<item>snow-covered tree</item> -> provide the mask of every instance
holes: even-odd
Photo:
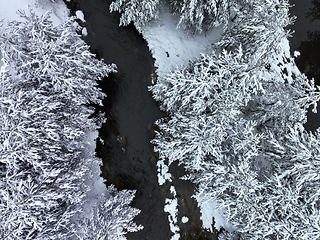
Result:
[[[263,175],[254,168],[252,163],[244,161],[239,161],[239,166],[231,165],[228,166],[224,165],[212,166],[211,172],[208,168],[205,176],[209,179],[214,179],[214,181],[200,183],[201,193],[197,193],[204,195],[212,192],[211,197],[218,199],[221,207],[224,207],[228,220],[232,222],[240,234],[242,239],[318,239],[320,235],[319,202],[319,170],[318,159],[319,131],[315,134],[309,133],[299,133],[299,131],[292,129],[289,135],[280,140],[276,140],[272,134],[268,136],[270,147],[253,159],[271,163],[267,166],[259,163],[260,168],[264,167],[268,169]]]
[[[134,23],[135,25],[138,29],[143,26],[146,22],[157,19],[158,18],[159,10],[159,0],[116,0],[110,4],[110,11],[113,12],[113,11],[117,11],[122,13],[120,20],[120,26],[125,26],[131,24],[129,23]]]
[[[293,24],[294,17],[291,17],[288,10],[289,4],[289,0],[273,0],[269,1],[259,0],[255,1],[247,0],[238,0],[233,3],[230,8],[232,19],[227,29],[219,43],[224,49],[232,49],[236,48],[240,45],[243,47],[245,54],[252,56],[258,61],[264,61],[267,56],[273,53],[278,54],[281,49],[280,44],[283,38],[289,37],[291,33],[290,29],[284,30],[288,25]]]
[[[77,234],[78,238],[83,240],[95,238],[94,239],[111,239],[117,240],[126,239],[124,235],[128,232],[135,232],[143,228],[141,226],[137,226],[132,220],[138,213],[139,215],[140,210],[134,209],[129,205],[134,197],[134,191],[126,190],[121,191],[117,191],[113,186],[109,186],[107,190],[107,194],[103,195],[104,200],[103,204],[92,207],[89,216],[79,221],[79,225],[82,230],[78,231]]]
[[[173,9],[180,17],[178,27],[181,27],[191,29],[195,31],[201,32],[208,29],[221,25],[225,25],[228,23],[230,14],[229,11],[229,5],[230,1],[226,0],[170,0],[172,7],[173,5]]]
[[[159,120],[155,123],[159,126],[160,131],[156,133],[156,137],[152,142],[156,145],[155,150],[159,152],[161,158],[169,158],[170,163],[177,160],[184,164],[188,167],[197,169],[203,164],[205,164],[207,158],[220,158],[224,143],[234,132],[243,108],[250,99],[250,92],[261,92],[261,87],[256,79],[256,75],[252,73],[256,70],[249,67],[243,60],[243,56],[241,48],[236,53],[228,53],[225,51],[220,55],[204,55],[196,62],[191,63],[190,67],[186,69],[179,69],[169,74],[162,80],[150,88],[155,99],[161,103],[161,108],[170,114],[170,118]]]
[[[163,110],[169,113],[167,117],[156,122],[159,128],[153,141],[161,159],[167,159],[170,165],[174,160],[184,165],[189,174],[186,178],[198,184],[197,198],[215,199],[224,210],[225,216],[236,228],[241,239],[297,239],[301,235],[305,239],[317,239],[319,234],[318,189],[309,186],[319,184],[317,161],[318,157],[310,153],[312,146],[317,146],[318,137],[305,132],[303,125],[306,120],[306,110],[314,104],[314,110],[320,97],[318,88],[302,74],[291,69],[293,60],[286,55],[284,38],[287,33],[279,26],[277,30],[283,37],[275,40],[269,51],[266,45],[260,45],[259,31],[254,30],[257,40],[249,41],[243,32],[244,41],[239,41],[240,47],[234,41],[230,46],[224,37],[218,45],[231,50],[223,50],[221,54],[202,55],[201,58],[191,63],[189,67],[175,70],[159,81],[150,89]],[[269,27],[273,18],[266,18],[265,29],[260,33],[270,35],[275,34]],[[226,31],[224,36],[232,36],[231,31]],[[279,20],[282,14],[276,13]],[[251,16],[248,8],[247,17]],[[301,157],[298,162],[295,156]],[[264,15],[260,15],[262,23]],[[253,12],[258,10],[252,7]],[[302,187],[297,187],[300,182]],[[251,25],[252,29],[257,25]]]
[[[54,26],[49,17],[49,13],[39,17],[32,11],[26,14],[20,10],[20,16],[26,20],[9,22],[1,35],[1,51],[3,64],[0,74],[1,93],[0,98],[0,170],[0,239],[75,239],[85,226],[80,225],[78,220],[90,198],[90,189],[94,182],[90,181],[92,168],[96,168],[100,165],[97,159],[86,153],[86,133],[95,130],[98,126],[96,121],[90,117],[94,111],[88,104],[101,104],[104,95],[97,86],[97,81],[115,70],[115,66],[106,64],[95,59],[88,46],[76,33],[76,27],[72,18],[62,24]],[[127,232],[139,229],[132,221],[138,210],[128,207],[128,203],[133,199],[133,192],[126,191],[115,193],[114,189],[110,188],[104,191],[109,200],[97,202],[97,211],[110,208],[111,212],[122,207],[128,214],[126,221],[122,226],[123,216],[114,215],[104,216],[105,221],[102,225],[110,225],[114,222],[118,229],[116,233],[106,229],[99,230],[109,237],[114,238],[112,234],[123,235]],[[100,238],[92,232],[91,240]]]

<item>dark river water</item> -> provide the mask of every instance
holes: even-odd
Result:
[[[153,121],[164,116],[158,105],[152,98],[151,94],[147,89],[154,74],[153,60],[146,43],[133,26],[119,27],[119,13],[109,13],[109,5],[112,0],[77,0],[67,4],[73,12],[78,9],[83,10],[86,21],[85,25],[88,31],[88,36],[84,39],[91,47],[92,52],[97,53],[98,57],[103,58],[106,63],[116,63],[118,71],[103,80],[101,86],[107,97],[104,101],[104,108],[100,109],[106,114],[107,120],[100,130],[99,135],[102,140],[97,142],[97,155],[103,160],[102,173],[108,184],[113,184],[119,189],[134,189],[138,191],[132,205],[142,211],[135,219],[136,223],[144,225],[144,229],[136,233],[130,233],[125,236],[130,240],[142,240],[146,239],[157,240],[169,240],[172,235],[169,227],[168,214],[164,212],[165,198],[172,197],[169,190],[170,185],[159,186],[157,179],[157,156],[153,152],[153,146],[149,143],[153,136]],[[202,223],[200,219],[200,213],[196,203],[192,197],[195,187],[192,183],[178,179],[184,174],[184,168],[173,165],[170,170],[174,177],[173,183],[177,192],[179,208],[178,220],[183,216],[187,216],[190,220],[186,223],[179,222],[181,239],[216,239],[216,237],[202,229]]]

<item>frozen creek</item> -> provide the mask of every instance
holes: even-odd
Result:
[[[159,186],[157,176],[157,156],[153,152],[153,146],[149,143],[153,136],[153,121],[164,116],[156,102],[152,99],[151,94],[147,89],[151,82],[154,75],[154,62],[146,43],[133,26],[123,27],[118,27],[120,15],[116,13],[109,13],[109,6],[111,0],[78,0],[67,3],[73,12],[79,9],[83,11],[86,20],[85,25],[89,34],[85,39],[95,53],[107,63],[115,63],[118,68],[118,72],[104,79],[101,87],[108,97],[104,100],[104,109],[99,109],[106,113],[107,121],[100,130],[99,136],[101,140],[97,142],[97,155],[103,159],[102,174],[109,184],[113,184],[119,189],[137,189],[136,197],[132,205],[142,211],[135,219],[137,223],[143,225],[144,229],[136,233],[131,233],[126,236],[129,240],[142,239],[163,240],[170,239],[173,235],[170,229],[167,212],[164,207],[166,199],[174,197],[169,185]],[[199,239],[203,240],[216,239],[214,235],[203,230],[200,218],[200,212],[195,201],[191,197],[195,188],[194,184],[179,179],[184,173],[184,168],[174,165],[169,169],[174,178],[172,183],[175,187],[178,206],[177,224],[180,229],[180,239]]]

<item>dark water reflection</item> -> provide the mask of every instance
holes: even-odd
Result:
[[[153,71],[153,62],[146,44],[132,26],[124,28],[118,28],[119,14],[109,14],[108,5],[105,0],[78,0],[78,7],[84,12],[88,33],[86,40],[94,52],[98,52],[106,63],[113,63],[117,65],[118,72],[105,79],[102,85],[103,90],[108,96],[104,102],[104,111],[107,117],[107,121],[102,127],[99,134],[104,143],[98,141],[97,153],[103,160],[102,174],[109,184],[115,184],[118,189],[138,189],[133,205],[143,211],[136,218],[136,222],[144,226],[144,230],[128,235],[128,239],[170,239],[171,234],[167,220],[167,216],[163,210],[164,196],[157,184],[157,176],[155,159],[152,155],[152,145],[149,143],[152,137],[152,133],[149,128],[150,124],[163,115],[147,90],[147,86],[150,84]]]
[[[320,0],[290,0],[290,4],[296,5],[290,9],[293,15],[297,16],[296,22],[292,27],[295,32],[292,39],[290,39],[290,43],[292,52],[297,50],[301,53],[300,57],[296,58],[296,63],[298,67],[309,79],[314,78],[317,85],[320,85],[320,17]],[[313,131],[320,127],[320,105],[318,105],[318,113],[314,114],[310,110],[307,115],[308,117],[308,121],[305,125],[305,128],[310,131]]]
[[[91,47],[92,51],[97,53],[107,63],[115,63],[118,68],[118,72],[110,75],[101,85],[103,91],[107,94],[102,111],[107,115],[107,121],[100,130],[99,135],[102,140],[97,142],[97,155],[103,159],[103,164],[102,168],[103,176],[109,184],[113,184],[119,189],[136,189],[137,193],[132,205],[137,208],[141,209],[141,213],[136,217],[135,221],[144,226],[143,230],[136,233],[127,234],[127,239],[140,240],[144,239],[159,240],[169,240],[172,234],[169,228],[168,214],[164,212],[165,197],[171,197],[169,186],[159,186],[157,180],[157,170],[156,165],[157,157],[153,152],[153,146],[149,143],[153,136],[153,122],[164,115],[147,90],[147,86],[151,84],[151,77],[154,73],[153,61],[146,43],[133,26],[118,28],[120,15],[116,13],[109,13],[109,5],[112,0],[78,0],[69,2],[69,7],[74,10],[80,9],[84,12],[88,34],[85,40]],[[215,237],[201,229],[200,213],[196,203],[191,197],[194,192],[195,187],[192,183],[180,180],[180,176],[184,175],[183,167],[172,166],[171,171],[175,177],[173,183],[177,191],[179,207],[179,220],[183,216],[189,217],[189,222],[184,224],[180,223],[181,239],[215,239]]]

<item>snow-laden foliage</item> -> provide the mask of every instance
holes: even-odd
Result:
[[[282,39],[284,34],[286,35],[291,34],[289,30],[284,32],[283,28],[292,23],[294,19],[289,16],[287,9],[289,5],[289,0],[270,1],[260,0],[171,0],[160,3],[169,5],[173,13],[179,16],[179,21],[176,27],[181,27],[195,33],[196,32],[200,33],[215,27],[222,25],[229,34],[226,34],[224,40],[231,45],[239,45],[239,41],[244,45],[251,43],[251,47],[256,47],[257,40],[263,46],[260,50],[264,51],[273,50],[274,44],[271,44],[278,39]],[[114,0],[110,6],[110,10],[121,12],[120,25],[127,25],[133,22],[139,30],[145,23],[158,18],[160,5],[159,0]],[[257,49],[251,48],[251,53]]]
[[[228,218],[238,229],[242,234],[240,239],[317,239],[320,237],[319,202],[319,186],[320,182],[319,169],[319,131],[315,134],[307,133],[302,133],[292,130],[287,136],[280,140],[275,140],[273,135],[267,136],[270,146],[271,147],[252,160],[255,161],[272,162],[270,166],[265,166],[260,162],[259,166],[268,169],[269,173],[264,173],[264,175],[259,175],[253,166],[254,163],[246,161],[238,161],[238,165],[233,164],[229,165],[223,164],[212,166],[212,169],[208,169],[204,177],[208,179],[213,179],[211,187],[207,182],[199,183],[204,195],[207,194],[206,190],[212,189],[211,192],[212,196],[218,199],[220,206],[226,209],[226,214]]]
[[[131,22],[135,24],[135,26],[139,29],[147,22],[158,18],[159,10],[159,0],[116,0],[110,4],[110,11],[113,12],[113,11],[117,11],[122,13],[120,20],[120,26],[125,26],[130,24]]]
[[[255,92],[259,92],[261,87],[258,83],[255,74],[249,74],[253,70],[244,64],[242,50],[240,49],[235,53],[228,53],[224,51],[221,55],[217,56],[202,55],[201,59],[191,64],[190,68],[184,69],[179,69],[169,74],[162,81],[150,88],[153,93],[154,98],[161,103],[161,108],[171,114],[170,118],[159,120],[155,123],[159,126],[160,131],[156,133],[156,137],[152,142],[156,145],[155,150],[159,152],[161,158],[168,158],[170,163],[177,160],[186,165],[196,169],[200,168],[204,160],[211,157],[220,158],[222,149],[222,143],[226,141],[228,137],[234,133],[235,125],[238,121],[242,108],[250,98],[249,90]],[[170,141],[170,147],[167,145]]]
[[[50,20],[49,13],[39,17],[32,10],[27,14],[20,12],[25,21],[17,21],[9,22],[1,35],[1,52],[4,64],[1,69],[0,76],[1,93],[0,98],[0,220],[0,239],[74,239],[87,228],[81,223],[85,219],[83,206],[87,206],[90,199],[90,187],[93,185],[91,171],[99,166],[99,160],[86,150],[86,133],[95,130],[98,126],[95,120],[89,118],[93,111],[88,105],[92,103],[99,104],[105,96],[97,87],[97,81],[115,70],[115,66],[106,64],[95,59],[89,51],[89,47],[77,34],[73,18],[55,27]],[[116,192],[112,187],[104,191],[108,199],[98,203],[96,213],[103,220],[100,224],[99,234],[91,231],[90,239],[100,239],[101,236],[116,239],[127,232],[139,229],[132,221],[138,211],[127,206],[134,196],[133,192]],[[123,216],[111,213],[122,208],[127,212],[125,222]],[[80,222],[78,216],[83,216]],[[107,224],[110,228],[103,228]]]
[[[230,0],[170,0],[172,7],[173,5],[173,9],[180,17],[178,27],[181,27],[194,30],[194,31],[201,32],[216,26],[222,25],[226,25],[229,20],[229,8]]]
[[[143,228],[135,224],[131,219],[138,214],[139,214],[140,210],[134,209],[129,205],[134,197],[134,191],[125,190],[121,191],[117,191],[113,186],[107,188],[108,195],[105,194],[103,195],[104,203],[93,207],[90,212],[90,218],[85,218],[80,221],[82,231],[78,231],[76,234],[79,239],[87,240],[88,239],[108,239],[121,240],[126,239],[125,234],[128,232],[135,232]]]
[[[231,49],[238,48],[239,45],[243,45],[244,53],[256,58],[254,59],[261,64],[270,53],[278,53],[281,48],[279,44],[283,38],[288,38],[291,34],[291,29],[284,30],[288,25],[293,24],[295,18],[290,16],[288,10],[289,4],[289,0],[272,0],[268,1],[262,0],[256,0],[252,1],[248,0],[239,0],[234,2],[231,7],[231,12],[232,18],[226,31],[219,43],[223,48]]]
[[[230,1],[224,0],[170,0],[172,1],[162,2],[162,4],[169,4],[174,13],[180,16],[180,19],[177,26],[187,29],[190,29],[195,32],[200,32],[222,24],[226,25],[230,16]],[[159,14],[160,2],[159,0],[114,0],[110,6],[110,11],[117,11],[122,13],[120,20],[120,26],[130,24],[132,21],[138,29],[138,30],[149,21],[156,20]]]
[[[189,67],[176,69],[150,88],[154,97],[160,104],[161,109],[167,112],[168,116],[155,122],[159,127],[153,142],[161,160],[167,160],[169,164],[176,161],[184,165],[189,174],[185,178],[197,183],[198,189],[195,195],[197,199],[216,200],[229,222],[235,227],[235,232],[221,234],[221,239],[230,239],[238,234],[241,239],[314,239],[320,238],[319,190],[320,178],[319,155],[320,133],[307,133],[302,126],[306,121],[306,111],[311,105],[315,111],[320,96],[318,88],[302,74],[289,68],[293,66],[293,59],[287,56],[283,39],[289,34],[284,28],[290,22],[287,1],[243,1],[242,9],[230,24],[218,46],[224,49],[220,54],[202,55],[198,60],[191,62]]]

